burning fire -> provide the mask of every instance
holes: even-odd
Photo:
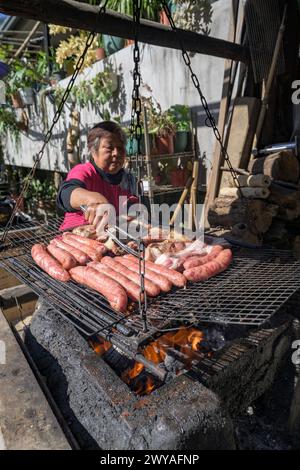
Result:
[[[90,340],[90,344],[93,349],[96,353],[97,354],[102,356],[104,353],[110,349],[112,345],[111,343],[106,341],[99,337],[98,336],[97,340],[92,339]]]
[[[181,326],[178,330],[166,333],[153,342],[146,346],[142,351],[145,358],[153,363],[158,364],[164,361],[167,355],[169,350],[173,349],[179,352],[181,359],[184,364],[185,369],[190,369],[194,359],[197,359],[197,353],[201,349],[201,344],[204,339],[204,333],[201,331],[192,327],[185,327]],[[133,367],[123,373],[121,379],[133,389],[136,394],[140,396],[149,394],[160,385],[151,375],[145,373],[143,363],[135,362]],[[110,343],[99,338],[99,342],[91,341],[91,345],[96,353],[102,355],[111,347]]]

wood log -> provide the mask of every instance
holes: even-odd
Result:
[[[235,240],[237,240],[244,243],[249,244],[260,246],[262,245],[262,237],[260,237],[256,234],[252,233],[248,226],[244,224],[238,224],[234,226],[229,234],[229,237]]]
[[[243,196],[250,199],[267,199],[270,194],[270,192],[268,188],[260,187],[243,187],[239,190],[238,188],[222,188],[220,191],[220,197],[225,196],[232,197],[236,197],[236,198],[240,197],[240,192],[242,192]]]
[[[218,197],[209,208],[208,215],[208,220],[211,227],[216,227],[220,226],[230,228],[238,224],[244,223],[249,226],[249,211],[250,213],[250,218],[254,223],[255,226],[250,227],[253,233],[266,233],[270,227],[273,219],[277,214],[278,210],[278,206],[270,204],[263,200],[259,199],[252,199],[247,202],[239,199],[227,197]]]
[[[241,187],[259,187],[268,188],[270,185],[272,180],[269,176],[262,174],[259,174],[255,175],[238,175],[238,180]]]
[[[274,218],[271,226],[264,238],[264,242],[278,247],[282,246],[286,246],[287,242],[288,242],[289,234],[284,221],[278,219],[278,218]]]
[[[72,0],[1,0],[0,11],[5,14],[38,20],[42,21],[46,23],[51,23],[78,29],[113,35],[129,39],[134,39],[134,29],[132,25],[132,18],[109,10],[99,18],[99,8],[91,5]],[[247,62],[250,60],[250,53],[248,48],[234,43],[189,31],[179,30],[180,38],[187,51],[191,51],[222,58],[228,58],[236,61]],[[176,37],[170,27],[151,21],[142,19],[139,34],[139,40],[144,43],[180,50],[181,48]]]
[[[282,220],[289,221],[296,219],[300,216],[300,190],[295,190],[287,188],[272,182],[270,189],[270,195],[268,201],[279,206],[278,214],[278,218]]]
[[[254,174],[260,174],[262,173],[269,176],[274,179],[285,181],[293,183],[297,183],[299,178],[300,170],[299,162],[297,158],[292,151],[282,151],[275,154],[260,158],[253,159],[249,164],[249,171]]]

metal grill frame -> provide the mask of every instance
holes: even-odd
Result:
[[[143,323],[133,305],[132,312],[127,316],[113,310],[104,297],[94,291],[70,281],[66,284],[53,279],[36,266],[30,255],[30,248],[35,243],[46,243],[59,233],[60,219],[53,219],[45,223],[26,224],[10,232],[5,244],[0,253],[0,265],[28,285],[50,305],[70,322],[87,337],[99,334],[133,357],[143,344],[156,337],[158,333],[175,329],[180,325],[188,326],[213,323],[228,325],[232,324],[258,327],[267,322],[300,288],[300,261],[295,260],[289,251],[266,249],[257,250],[234,248],[234,259],[232,265],[223,273],[205,282],[189,284],[186,289],[173,289],[170,293],[161,295],[148,301],[147,317],[149,329],[145,334],[143,330]]]

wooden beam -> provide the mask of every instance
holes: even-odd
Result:
[[[109,10],[99,18],[98,14],[99,8],[72,0],[1,0],[0,8],[0,12],[10,15],[33,19],[39,21],[85,30],[114,35],[125,38],[134,39],[134,31],[131,18]],[[234,43],[188,31],[180,30],[181,39],[185,46],[186,50],[223,58],[244,62],[248,62],[250,55],[248,48]],[[140,39],[141,42],[174,49],[180,49],[174,33],[170,27],[146,20],[141,20]]]

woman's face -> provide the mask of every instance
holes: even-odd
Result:
[[[107,173],[114,174],[118,173],[124,165],[126,153],[124,144],[118,136],[112,133],[109,136],[101,138],[99,147],[98,152],[93,154],[93,158],[97,166]]]

